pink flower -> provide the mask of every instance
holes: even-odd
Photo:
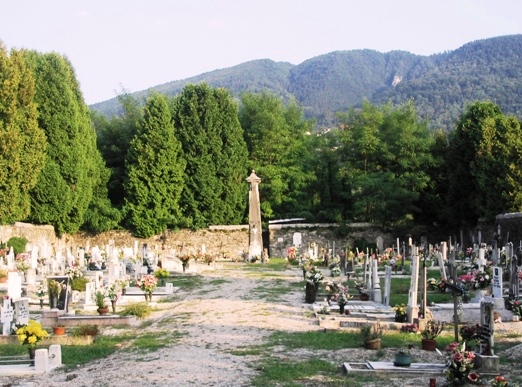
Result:
[[[479,380],[480,376],[478,373],[474,372],[473,372],[469,374],[467,378],[472,382],[475,383]]]
[[[445,349],[446,351],[451,352],[457,349],[459,345],[459,343],[458,342],[454,342],[452,343],[447,345]]]
[[[463,355],[459,352],[456,352],[453,356],[452,358],[455,362],[460,363],[464,360],[464,359]]]

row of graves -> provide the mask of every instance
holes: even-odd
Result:
[[[499,359],[494,352],[494,334],[498,311],[512,310],[512,321],[520,321],[521,304],[520,283],[522,279],[522,242],[517,249],[510,242],[501,247],[478,244],[464,250],[460,246],[449,241],[436,246],[427,245],[417,246],[412,243],[402,244],[397,240],[396,247],[385,249],[382,255],[371,251],[351,253],[346,251],[337,256],[334,249],[325,251],[312,244],[306,248],[300,263],[306,283],[305,301],[315,312],[320,324],[327,329],[354,328],[377,322],[385,328],[401,328],[415,325],[419,331],[425,330],[429,320],[433,321],[432,310],[452,309],[456,343],[459,339],[463,308],[480,309],[480,321],[466,321],[466,325],[475,326],[474,337],[478,343],[473,349],[475,366],[481,373],[494,374],[499,370]],[[410,278],[407,305],[398,313],[399,308],[390,306],[391,278]],[[439,270],[440,278],[430,283],[439,292],[451,295],[452,302],[433,304],[428,304],[429,281],[428,272]],[[395,364],[365,363],[361,370],[397,370]],[[427,373],[430,369],[436,374],[441,372],[441,365],[418,365],[410,369],[415,372]],[[342,283],[356,277],[355,286],[359,294],[355,294]],[[297,249],[293,246],[289,251],[289,260],[291,253],[299,257]],[[329,264],[326,269],[320,269],[315,263]],[[345,364],[345,369],[349,371],[358,369]],[[384,263],[384,271],[379,270],[380,263]],[[410,270],[405,270],[408,260]]]
[[[133,247],[117,247],[112,243],[104,247],[80,248],[75,251],[56,252],[49,258],[41,254],[44,250],[32,245],[31,251],[15,255],[12,248],[4,257],[0,257],[0,267],[8,271],[7,283],[0,283],[0,290],[3,295],[2,304],[0,308],[0,321],[2,325],[1,343],[17,343],[15,332],[19,327],[28,325],[31,320],[35,320],[43,327],[87,325],[135,324],[135,316],[118,316],[115,306],[123,307],[130,302],[145,301],[149,293],[138,286],[146,276],[154,277],[154,271],[161,266],[169,273],[196,272],[204,266],[205,270],[209,269],[215,260],[198,261],[198,257],[204,256],[204,246],[196,252],[192,253],[169,250],[149,249],[146,243],[141,246],[136,242]],[[20,368],[20,359],[0,359],[0,374],[41,373],[61,365],[61,349],[59,344],[55,345],[55,341],[64,344],[76,343],[78,340],[53,340],[52,336],[49,340],[51,346],[43,352],[36,351],[36,362],[32,361],[32,367]],[[104,314],[76,313],[77,310],[94,311],[98,308],[95,302],[97,292],[103,292],[107,301],[113,301],[113,313]],[[152,302],[174,293],[175,289],[171,282],[163,283],[159,281],[150,294]],[[73,290],[72,282],[79,278],[85,278],[86,291]]]

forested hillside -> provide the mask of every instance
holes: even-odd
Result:
[[[419,116],[430,119],[430,127],[451,130],[452,124],[462,112],[466,105],[477,100],[490,100],[499,105],[505,114],[522,115],[522,34],[488,39],[469,43],[456,50],[429,56],[421,56],[401,51],[382,53],[370,50],[337,51],[309,59],[298,65],[272,61],[268,59],[252,61],[229,68],[217,70],[186,79],[155,86],[148,90],[136,92],[133,96],[143,102],[150,91],[155,90],[172,96],[179,94],[185,85],[204,82],[214,87],[223,87],[229,90],[234,97],[239,98],[243,92],[258,92],[263,91],[282,96],[286,102],[293,95],[304,110],[307,118],[317,118],[319,125],[330,126],[337,124],[336,112],[342,112],[353,106],[360,106],[364,99],[380,104],[389,100],[401,104],[413,98]],[[109,116],[122,111],[118,99],[114,99],[90,106],[94,110]]]

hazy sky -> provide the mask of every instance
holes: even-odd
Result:
[[[265,58],[297,64],[316,56],[339,50],[371,49],[383,52],[403,50],[422,55],[428,55],[456,49],[469,42],[492,37],[522,33],[522,0],[245,0],[26,0],[2,0],[0,8],[0,39],[7,48],[26,48],[44,52],[54,51],[67,56],[75,68],[86,102],[90,104],[113,98],[124,89],[134,92],[167,82],[186,78],[217,69],[229,67],[251,60]]]

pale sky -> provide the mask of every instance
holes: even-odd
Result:
[[[522,33],[522,1],[516,0],[214,0],[0,0],[0,39],[7,48],[26,48],[44,52],[57,52],[66,56],[74,67],[86,102],[90,104],[116,97],[123,89],[134,92],[171,81],[183,79],[213,70],[230,67],[255,59],[269,59],[297,64],[316,56],[339,50],[372,49],[383,53],[395,50],[402,50],[421,55],[429,55],[455,49],[475,40]]]

